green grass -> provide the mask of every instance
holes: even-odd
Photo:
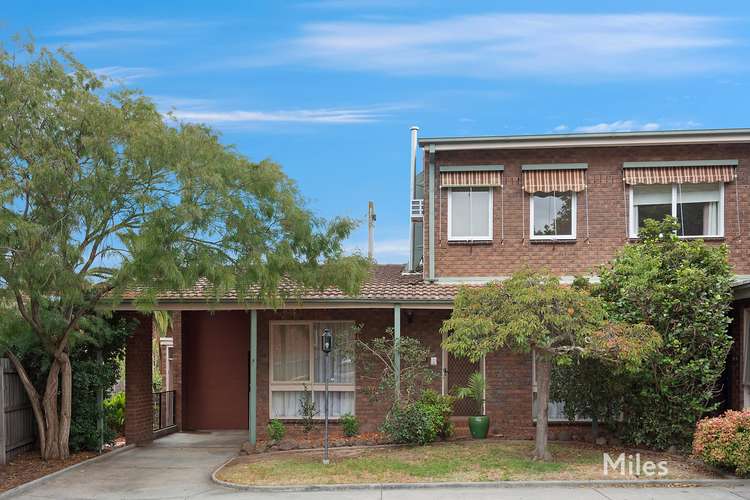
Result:
[[[548,463],[532,460],[533,443],[528,441],[466,441],[462,442],[440,443],[429,446],[360,450],[337,449],[332,451],[332,463],[327,466],[322,465],[320,452],[312,452],[252,457],[235,461],[218,472],[221,479],[242,484],[300,484],[321,483],[462,481],[511,480],[515,479],[578,478],[590,475],[601,469],[602,451],[586,446],[554,444],[549,447],[556,459]]]

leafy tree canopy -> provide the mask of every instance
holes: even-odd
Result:
[[[368,271],[366,258],[344,255],[341,244],[356,224],[345,217],[326,221],[309,212],[294,182],[272,161],[253,162],[220,141],[218,135],[206,126],[181,123],[161,114],[151,100],[132,89],[107,92],[103,81],[64,51],[54,53],[28,44],[15,54],[0,48],[0,253],[0,300],[13,302],[53,360],[45,399],[29,390],[38,420],[44,457],[65,456],[68,448],[70,373],[68,340],[81,318],[90,313],[109,295],[115,301],[127,288],[140,287],[139,304],[152,306],[159,290],[192,287],[201,276],[209,282],[216,297],[232,287],[242,300],[249,299],[275,304],[281,299],[278,285],[285,278],[301,287],[322,288],[335,285],[347,292],[355,292]],[[59,388],[62,394],[60,414],[55,397]]]

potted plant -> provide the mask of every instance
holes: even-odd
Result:
[[[470,432],[473,438],[478,439],[482,439],[486,438],[489,428],[489,417],[484,414],[485,379],[480,372],[475,372],[470,376],[468,386],[457,389],[457,397],[462,399],[467,398],[473,399],[476,403],[477,412],[475,416],[468,417],[468,423]]]

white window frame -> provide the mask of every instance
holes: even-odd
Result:
[[[452,204],[453,188],[448,188],[448,212],[447,216],[448,222],[448,241],[492,241],[493,237],[493,208],[494,200],[492,187],[469,186],[461,187],[461,189],[469,188],[470,192],[474,190],[486,191],[489,193],[488,204],[488,236],[453,236],[452,231]],[[471,202],[469,205],[471,211]]]
[[[529,196],[529,210],[530,214],[529,221],[529,229],[530,239],[535,240],[576,240],[577,228],[577,193],[574,191],[560,191],[561,194],[571,192],[572,214],[571,235],[534,235],[534,196],[539,192],[531,193]]]
[[[347,320],[275,320],[269,322],[269,336],[268,340],[269,352],[269,363],[268,372],[269,376],[268,409],[270,419],[289,420],[300,420],[300,416],[274,416],[273,411],[273,392],[298,391],[304,391],[305,385],[311,393],[325,391],[325,383],[315,383],[315,349],[319,347],[314,330],[314,323],[334,323],[349,324],[354,328],[356,322]],[[307,325],[309,334],[309,352],[310,358],[309,377],[308,381],[298,382],[274,382],[273,371],[273,342],[272,337],[275,331],[275,327],[280,325]],[[351,384],[328,383],[329,391],[344,392],[351,392],[355,393],[352,415],[356,415],[356,364],[355,367],[355,383]],[[319,420],[325,419],[320,412],[314,419]],[[337,420],[341,417],[329,416],[329,420]]]
[[[706,184],[719,184],[718,230],[718,233],[714,235],[678,235],[679,238],[686,239],[721,238],[725,237],[724,224],[725,196],[725,186],[722,181],[717,183],[703,183]],[[631,239],[638,239],[638,233],[637,220],[635,216],[634,191],[634,186],[629,186],[629,235]],[[678,192],[679,184],[671,184],[672,195],[671,202],[672,209],[670,214],[677,219]]]

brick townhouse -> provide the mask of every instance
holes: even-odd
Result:
[[[746,215],[750,204],[750,129],[485,137],[417,138],[417,128],[412,129],[410,173],[410,251],[407,265],[377,265],[358,296],[347,296],[334,289],[309,293],[275,311],[258,304],[240,304],[231,292],[217,302],[211,301],[206,282],[189,289],[162,294],[158,307],[174,312],[170,364],[175,405],[168,404],[172,417],[162,432],[183,429],[247,429],[251,441],[264,434],[269,418],[299,421],[299,400],[305,390],[311,390],[318,407],[322,407],[323,374],[318,339],[324,328],[332,329],[337,345],[345,345],[357,331],[360,339],[379,337],[392,327],[396,336],[417,336],[433,351],[429,361],[438,374],[433,388],[445,393],[464,383],[472,371],[484,371],[487,380],[486,407],[494,433],[512,437],[530,437],[534,431],[535,388],[532,356],[497,352],[474,366],[441,350],[439,328],[450,313],[453,298],[461,285],[501,280],[523,266],[549,270],[568,283],[576,274],[596,278],[596,268],[611,259],[619,248],[635,240],[642,220],[672,214],[682,222],[680,236],[727,244],[735,277],[732,332],[735,340],[723,382],[725,407],[741,408],[750,405],[750,361],[747,354],[750,319],[750,265]],[[126,435],[138,443],[153,438],[150,351],[151,321],[141,316],[141,328],[128,340],[126,380]],[[371,400],[362,388],[374,382],[360,359],[350,359],[346,350],[333,353],[330,403],[334,420],[347,412],[359,416],[363,430],[375,430],[386,412],[382,404]],[[119,306],[127,314],[136,314],[131,296]],[[563,421],[561,407],[551,402],[551,419]],[[458,403],[455,414],[467,416],[471,408]]]

